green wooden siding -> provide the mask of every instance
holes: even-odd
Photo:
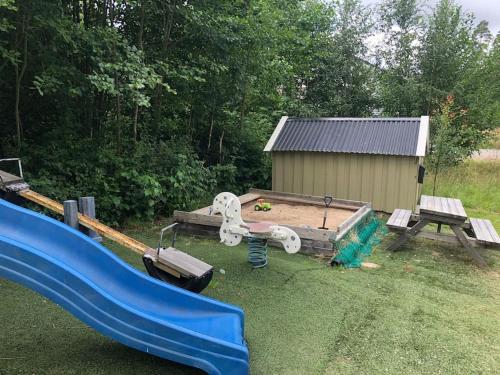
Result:
[[[421,191],[417,180],[419,157],[379,155],[332,153],[310,152],[272,152],[273,163],[272,184],[275,191],[317,195],[330,194],[338,198],[371,202],[374,209],[390,213],[397,208],[402,208],[414,210]]]

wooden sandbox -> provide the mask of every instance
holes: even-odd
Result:
[[[355,225],[371,211],[370,203],[338,199],[334,198],[328,210],[327,229],[318,229],[323,223],[324,202],[322,197],[255,189],[251,189],[250,192],[239,197],[242,207],[242,217],[245,222],[270,222],[288,227],[298,234],[302,242],[302,252],[332,254],[335,240],[341,238]],[[174,220],[180,223],[180,229],[185,232],[213,236],[218,235],[222,219],[221,215],[211,215],[209,206],[190,212],[174,211]],[[254,211],[256,200],[262,198],[271,203],[272,207],[271,211]]]

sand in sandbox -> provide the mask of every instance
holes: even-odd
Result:
[[[266,212],[262,211],[254,211],[256,201],[250,202],[242,206],[242,220],[264,221],[279,224],[285,224],[300,227],[306,227],[317,228],[323,225],[323,221],[324,207],[313,205],[290,204],[269,200],[265,200],[271,203],[272,209]],[[336,208],[329,208],[326,226],[331,230],[335,230],[338,226],[348,218],[353,215],[355,211],[351,210]]]

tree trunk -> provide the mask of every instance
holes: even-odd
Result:
[[[102,4],[103,4],[101,17],[102,26],[106,26],[107,24],[107,20],[108,4],[108,0],[104,0]]]
[[[140,6],[140,21],[138,34],[138,38],[137,42],[139,50],[143,51],[143,45],[144,23],[145,14],[144,9],[144,0],[142,0]],[[137,103],[136,103],[134,108],[133,127],[133,139],[135,143],[137,141],[138,129],[138,123],[139,107]]]
[[[176,0],[171,3],[169,1],[162,15],[162,29],[163,31],[161,49],[161,56],[165,59],[166,57],[175,14],[176,4]],[[158,136],[160,119],[161,117],[161,109],[163,102],[163,94],[162,87],[158,85],[155,90],[153,102],[153,111],[154,115],[153,116],[154,130],[155,136]]]
[[[223,160],[223,154],[222,150],[224,134],[224,128],[219,139],[219,163],[222,164]]]
[[[140,21],[138,35],[138,48],[142,51],[144,48],[143,44],[144,24],[145,15],[144,4],[144,0],[142,0],[140,6]]]
[[[137,142],[138,132],[138,119],[139,111],[139,107],[136,103],[134,110],[133,125],[133,138],[134,142]]]
[[[245,113],[246,100],[247,96],[247,81],[245,77],[243,84],[242,100],[241,101],[240,108],[239,125],[240,129],[243,125]]]
[[[21,67],[16,63],[14,67],[15,69],[15,107],[14,109],[15,113],[16,135],[16,141],[18,150],[20,150],[22,145],[22,125],[20,112],[21,88],[22,80],[25,74],[28,62],[28,42],[27,38],[28,18],[26,14],[22,14],[20,21],[18,22],[16,34],[16,45],[23,43],[23,52],[22,50],[23,61]]]
[[[122,145],[122,141],[121,120],[121,99],[119,93],[116,97],[116,128],[117,146],[118,152],[121,153]]]
[[[211,118],[209,133],[208,137],[207,154],[208,154],[210,150],[211,145],[212,133],[213,133],[214,117],[213,113],[212,111]]]
[[[437,177],[439,172],[439,168],[440,164],[441,156],[439,153],[437,158],[436,163],[434,170],[433,185],[433,195],[434,197],[436,193],[436,189],[437,185],[436,186],[437,181]]]
[[[83,0],[83,20],[84,26],[87,30],[89,28],[90,22],[90,11],[89,7],[88,0]]]
[[[437,175],[437,168],[436,168],[433,180],[433,196],[435,196],[436,192]]]

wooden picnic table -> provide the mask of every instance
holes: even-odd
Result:
[[[459,199],[422,195],[420,205],[419,213],[412,216],[411,211],[398,209],[393,214],[387,223],[387,225],[391,230],[399,233],[399,237],[388,247],[388,250],[395,251],[411,237],[416,236],[426,226],[430,224],[438,224],[439,231],[442,225],[448,225],[460,244],[470,253],[476,264],[484,267],[486,263],[469,241],[464,231],[465,223],[468,218],[462,203]],[[416,223],[409,227],[407,226],[412,218],[416,219]]]
[[[420,205],[420,215],[431,217],[429,218],[437,217],[445,221],[454,221],[465,222],[467,215],[460,199],[422,195]]]

